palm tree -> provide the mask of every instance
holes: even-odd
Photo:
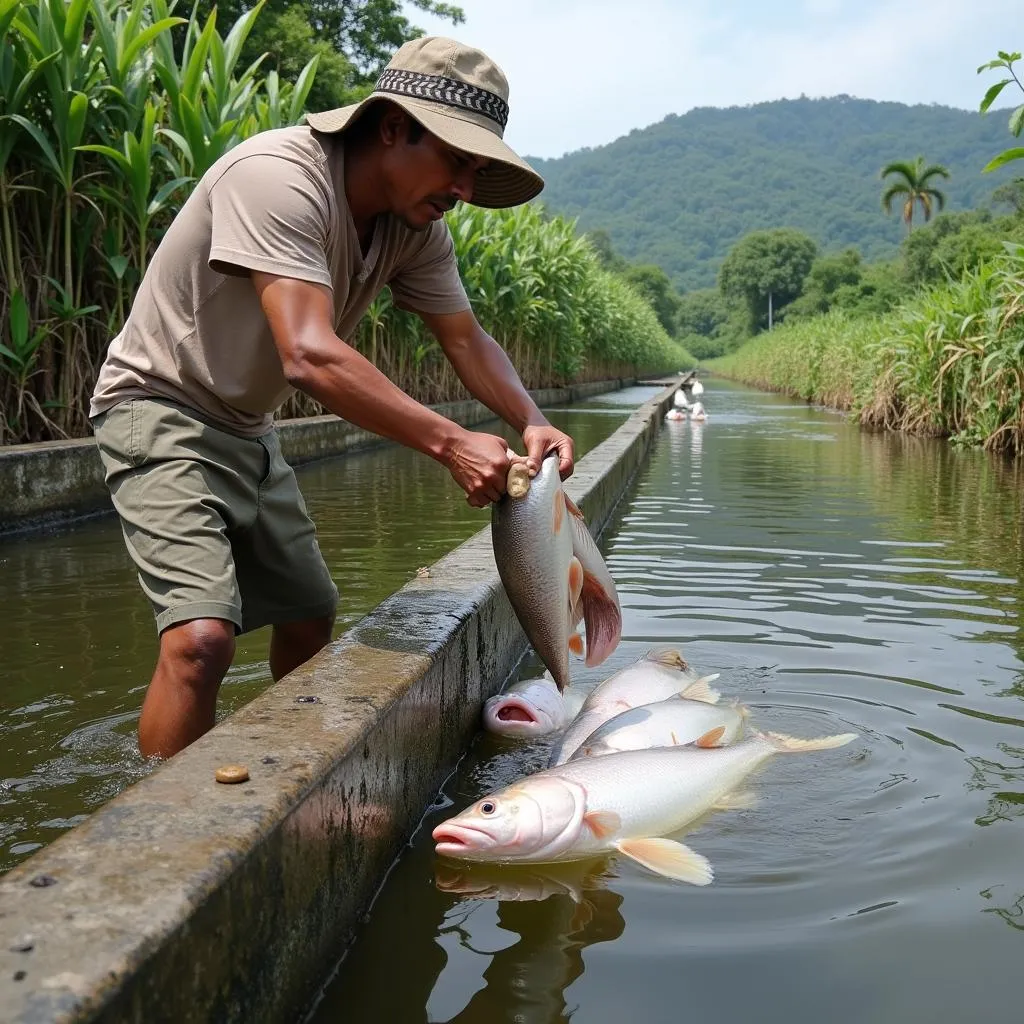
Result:
[[[903,198],[902,218],[911,232],[915,203],[920,203],[925,222],[931,218],[933,200],[941,211],[945,204],[945,194],[929,184],[930,180],[937,177],[947,179],[951,176],[947,168],[938,164],[924,166],[924,157],[918,156],[914,162],[904,161],[893,162],[882,169],[880,176],[884,179],[893,174],[897,176],[897,180],[889,185],[882,194],[882,205],[886,213],[891,213],[893,199],[898,196]]]

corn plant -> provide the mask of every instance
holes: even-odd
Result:
[[[316,73],[317,57],[308,62],[293,84],[261,69],[261,59],[242,67],[241,50],[266,1],[260,0],[221,35],[216,10],[205,18],[178,16],[175,0],[0,0],[0,409],[5,410],[0,439],[8,443],[86,434],[88,400],[107,346],[124,322],[153,250],[197,179],[225,153],[253,133],[299,122]],[[484,326],[502,343],[529,386],[688,365],[693,361],[665,336],[648,305],[624,282],[603,273],[573,223],[525,206],[510,211],[456,210],[449,220],[468,293]],[[351,341],[395,381],[424,402],[464,397],[465,389],[418,317],[397,309],[386,292],[376,299]],[[284,410],[298,415],[320,411],[315,402],[299,395]]]

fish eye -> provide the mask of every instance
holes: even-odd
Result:
[[[496,812],[496,804],[490,801],[484,801],[480,806],[480,812],[485,815],[490,815]]]

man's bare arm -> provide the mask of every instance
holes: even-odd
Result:
[[[436,338],[462,381],[474,396],[523,436],[532,470],[536,471],[544,455],[551,450],[558,450],[562,478],[569,476],[574,469],[574,450],[571,438],[551,425],[527,392],[507,355],[501,347],[482,327],[471,310],[450,314],[417,313]]]
[[[280,356],[285,377],[291,385],[314,398],[332,412],[361,427],[424,453],[444,464],[466,493],[470,504],[479,507],[499,499],[504,490],[509,462],[505,441],[500,437],[467,430],[415,401],[333,332],[331,291],[322,285],[255,271],[251,275]]]

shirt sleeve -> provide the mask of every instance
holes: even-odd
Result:
[[[210,267],[218,273],[231,274],[254,270],[295,278],[332,287],[326,252],[330,216],[329,201],[322,188],[306,168],[296,161],[271,154],[254,154],[232,163],[210,188],[211,230]]]
[[[432,222],[426,231],[416,236],[419,245],[395,268],[388,282],[396,306],[406,310],[440,314],[460,312],[471,307],[460,277],[452,237],[444,220]]]

